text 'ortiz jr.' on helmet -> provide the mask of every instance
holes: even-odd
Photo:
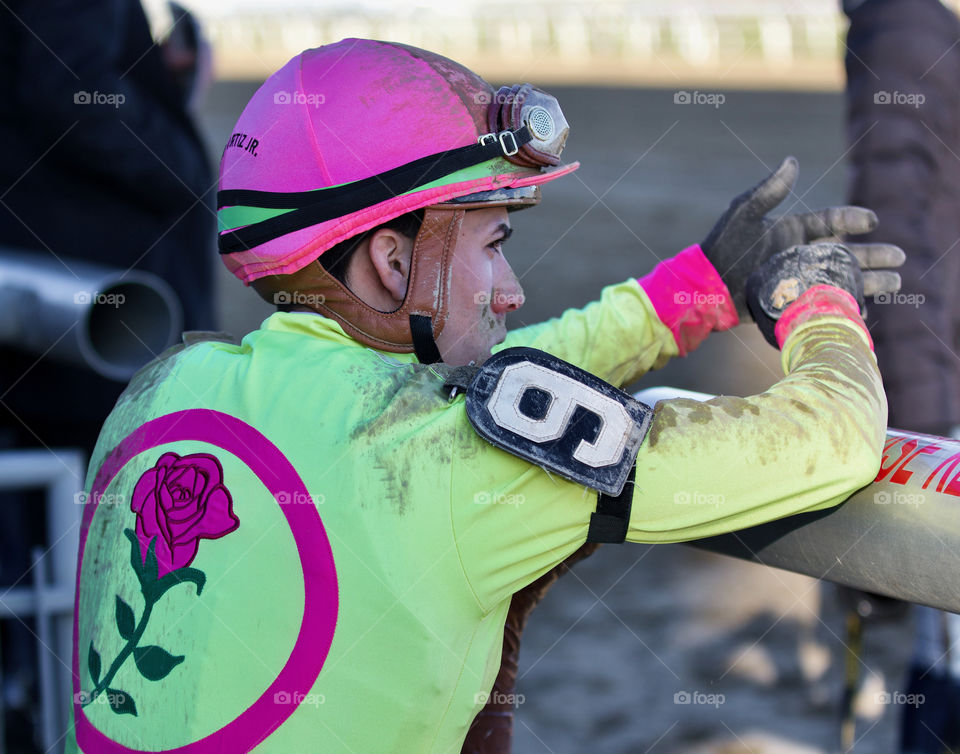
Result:
[[[788,194],[798,169],[793,159],[732,203],[706,239],[659,264],[650,274],[607,286],[597,301],[547,322],[506,332],[504,314],[522,305],[522,291],[501,249],[511,232],[508,210],[538,202],[539,185],[577,168],[559,162],[568,127],[554,98],[528,85],[494,90],[473,73],[439,55],[393,43],[347,40],[301,53],[265,83],[247,106],[222,156],[219,201],[221,256],[232,271],[280,309],[238,342],[192,332],[136,375],[104,424],[88,473],[80,545],[74,637],[71,751],[100,752],[439,752],[508,749],[512,686],[517,638],[527,612],[567,559],[598,543],[673,542],[715,535],[837,503],[873,478],[879,464],[887,407],[861,310],[864,295],[896,288],[895,274],[869,269],[898,263],[898,249],[808,243],[820,237],[868,231],[876,222],[869,210],[845,207],[773,219],[766,216]],[[619,389],[670,358],[691,352],[712,332],[749,320],[752,311],[768,340],[781,349],[786,376],[761,396],[643,405]],[[474,736],[470,724],[490,708],[489,735]],[[707,492],[716,505],[691,505],[691,496]]]

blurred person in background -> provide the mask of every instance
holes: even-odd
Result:
[[[889,402],[891,427],[947,437],[960,437],[960,299],[957,295],[960,273],[960,20],[937,0],[843,0],[850,23],[845,60],[847,76],[847,122],[851,164],[850,202],[874,208],[882,225],[884,240],[900,245],[907,253],[901,294],[878,299],[871,311],[871,331]],[[917,605],[914,610],[915,648],[905,693],[924,695],[922,705],[902,705],[901,751],[905,754],[937,754],[960,746],[960,616]]]
[[[221,259],[236,276],[279,309],[238,344],[214,338],[171,349],[135,377],[105,424],[87,474],[89,495],[130,499],[130,504],[85,506],[77,607],[75,719],[67,750],[97,751],[116,744],[160,751],[196,742],[229,750],[449,751],[462,744],[474,718],[491,696],[511,694],[495,685],[513,596],[557,567],[587,543],[682,541],[836,504],[875,476],[886,423],[885,401],[861,312],[863,296],[897,290],[897,274],[869,268],[897,266],[903,253],[893,247],[807,243],[819,238],[871,230],[877,220],[870,211],[849,206],[770,219],[795,182],[797,164],[793,159],[733,201],[707,237],[642,277],[607,286],[599,300],[548,322],[506,332],[505,315],[523,305],[523,292],[503,250],[512,232],[508,212],[539,203],[540,186],[577,168],[560,160],[568,129],[555,98],[526,84],[496,91],[474,73],[439,55],[399,44],[352,39],[303,52],[269,78],[248,103],[222,155],[219,198]],[[752,319],[782,354],[787,376],[760,397],[662,401],[652,411],[613,388],[696,348],[708,335]],[[726,506],[676,505],[680,488],[713,489],[723,484]],[[492,725],[479,746],[502,751],[510,742]],[[808,474],[794,473],[798,453],[808,462]]]
[[[166,16],[156,26],[161,35],[155,40],[139,0],[66,1],[7,0],[0,8],[0,140],[0,266],[5,246],[60,259],[78,259],[118,268],[147,270],[168,281],[181,300],[186,330],[213,328],[213,172],[187,103],[197,104],[210,74],[209,51],[193,18],[176,4],[159,8]],[[76,366],[57,364],[11,347],[0,349],[0,449],[77,447],[91,453],[99,428],[124,386]],[[29,750],[36,707],[32,622],[12,619],[0,623],[6,728],[12,750]],[[41,495],[26,493],[0,493],[0,585],[21,585],[28,571],[30,547],[44,544]]]

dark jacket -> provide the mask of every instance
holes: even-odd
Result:
[[[960,360],[957,335],[960,331],[960,299],[955,292],[960,281],[960,44],[960,21],[937,0],[867,0],[849,12],[850,24],[846,54],[849,157],[852,169],[849,201],[875,209],[881,223],[870,239],[899,245],[908,253],[900,296],[891,303],[869,303],[871,330],[889,399],[891,426],[941,434],[960,423]]]
[[[0,10],[0,244],[4,244],[121,267],[148,270],[167,280],[182,299],[185,329],[210,329],[213,325],[213,266],[216,255],[212,193],[215,181],[200,138],[185,109],[183,99],[152,40],[143,10],[137,0],[8,0]],[[108,412],[123,386],[75,369],[7,350],[0,353],[0,425],[20,427],[25,421],[46,442],[86,441]],[[88,98],[123,95],[122,105],[83,103]],[[84,429],[63,429],[80,422]]]

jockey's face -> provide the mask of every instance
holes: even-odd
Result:
[[[505,319],[508,312],[518,309],[524,302],[523,290],[501,248],[512,232],[506,209],[502,207],[466,211],[453,254],[447,320],[437,341],[444,363],[457,366],[473,362],[481,363],[489,357],[491,348],[504,340],[506,333]]]

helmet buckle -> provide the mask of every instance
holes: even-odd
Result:
[[[504,154],[507,157],[517,154],[520,148],[517,143],[514,133],[507,129],[506,131],[500,132],[497,136]],[[506,140],[507,136],[512,144],[512,147],[508,147]]]
[[[478,145],[486,145],[498,141],[503,152],[504,156],[508,157],[517,154],[520,148],[516,140],[515,134],[511,130],[506,130],[499,133],[489,133],[480,135],[477,140]]]

